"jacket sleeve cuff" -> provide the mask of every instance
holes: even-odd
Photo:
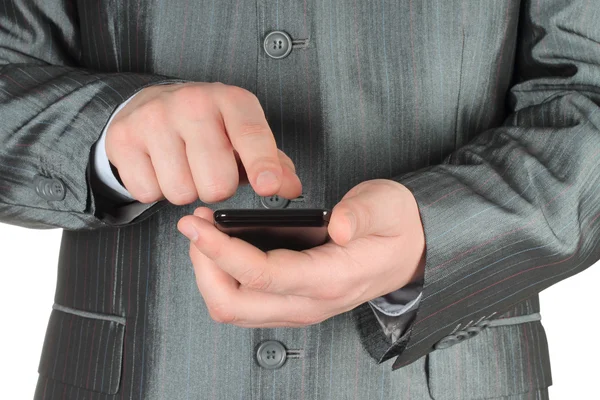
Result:
[[[352,311],[364,347],[379,364],[396,356],[391,369],[395,370],[413,362],[434,349],[434,345],[448,335],[457,326],[449,324],[449,320],[455,321],[458,312],[465,323],[472,323],[492,317],[495,313],[488,312],[485,316],[480,305],[468,303],[469,307],[456,309],[454,315],[448,316],[444,311],[454,302],[464,297],[454,292],[450,294],[443,292],[449,281],[441,278],[455,270],[454,263],[447,262],[457,255],[488,240],[487,235],[480,235],[476,238],[468,231],[469,227],[465,225],[460,234],[445,234],[460,218],[455,211],[468,203],[483,209],[490,206],[467,186],[462,184],[450,174],[445,173],[441,166],[432,166],[392,179],[405,185],[415,195],[424,229],[426,246],[424,276],[418,297],[405,314],[394,317],[386,315],[375,307],[370,302],[363,304]],[[453,276],[452,281],[459,281],[464,274],[470,274],[474,270],[468,270],[458,276]],[[440,202],[441,197],[450,193],[457,193],[455,197],[449,195]],[[440,265],[449,264],[454,268],[443,269]],[[430,245],[430,240],[435,237],[435,245]]]

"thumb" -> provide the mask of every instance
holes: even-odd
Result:
[[[344,245],[353,240],[371,235],[386,236],[397,236],[403,232],[403,219],[407,220],[406,211],[407,196],[412,196],[409,190],[397,182],[381,179],[361,183],[348,192],[332,210],[328,229],[330,237],[339,245]]]

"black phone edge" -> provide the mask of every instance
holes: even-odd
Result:
[[[215,224],[225,227],[269,226],[304,226],[308,227],[321,226],[327,226],[329,221],[330,214],[330,210],[313,208],[315,209],[264,209],[220,209],[213,212]]]

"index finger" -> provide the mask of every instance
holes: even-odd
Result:
[[[258,100],[251,92],[239,87],[226,85],[222,88],[223,92],[217,98],[218,104],[228,136],[234,148],[238,153],[252,187],[261,196],[266,196],[278,193],[282,186],[284,178],[284,173],[279,156],[276,141],[265,117],[264,112]]]

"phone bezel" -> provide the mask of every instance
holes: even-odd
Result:
[[[330,215],[330,211],[326,209],[220,209],[213,212],[214,223],[225,228],[250,227],[272,226],[317,227],[323,227],[328,225]]]

